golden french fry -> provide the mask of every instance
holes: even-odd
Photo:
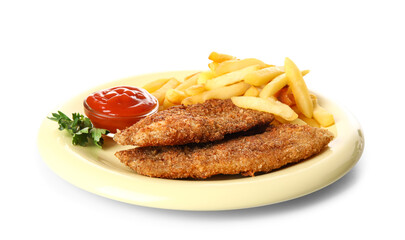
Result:
[[[175,104],[171,102],[167,99],[166,99],[162,102],[164,103],[160,106],[159,107],[159,111],[168,109],[169,108],[176,105],[177,104]]]
[[[204,85],[202,84],[197,84],[195,85],[194,85],[186,89],[185,92],[187,95],[192,96],[199,94],[205,91],[206,90]]]
[[[288,122],[292,124],[303,125],[308,125],[307,122],[306,122],[299,118],[296,118],[295,120]]]
[[[185,98],[182,102],[183,105],[188,105],[192,104],[201,103],[207,100],[212,99],[228,99],[234,96],[238,96],[243,95],[250,86],[250,85],[243,82],[241,82],[228,86],[222,87],[207,91],[204,92],[196,95]]]
[[[298,108],[307,118],[312,118],[313,110],[313,105],[308,89],[304,80],[301,72],[292,60],[288,58],[285,58],[285,71],[288,83],[293,93]]]
[[[218,76],[231,72],[239,70],[248,67],[248,66],[257,65],[261,68],[267,67],[268,65],[261,61],[257,59],[253,58],[245,58],[247,59],[237,60],[230,60],[222,62],[215,68],[215,75]]]
[[[335,123],[333,115],[323,108],[318,105],[317,105],[315,109],[314,110],[314,119],[323,127],[328,127],[334,124]]]
[[[202,93],[197,95],[191,96],[184,99],[181,104],[186,105],[186,106],[189,105],[198,103],[202,103],[204,102]]]
[[[189,79],[193,77],[196,77],[194,76],[198,74],[201,72],[197,72],[195,73],[194,73],[185,77],[184,80],[184,81]]]
[[[247,74],[251,72],[255,71],[259,69],[259,65],[253,65],[226,74],[216,77],[217,78],[208,79],[205,85],[206,89],[210,90],[221,87],[233,84],[242,81]]]
[[[299,119],[303,120],[305,122],[309,125],[313,127],[318,127],[319,129],[320,125],[315,119],[311,118],[304,117],[306,116],[302,114],[299,114]]]
[[[197,83],[200,84],[205,84],[207,81],[208,80],[213,78],[214,77],[214,73],[211,71],[203,71],[205,72],[201,72],[198,77]]]
[[[317,100],[316,96],[315,96],[311,94],[311,99],[314,107],[313,112],[313,118],[323,127],[328,127],[334,124],[335,122],[333,115],[324,108],[320,106]]]
[[[165,79],[159,79],[146,83],[142,88],[146,90],[150,93],[152,93],[160,88],[171,79],[169,78]]]
[[[220,63],[225,61],[230,60],[236,59],[236,57],[230,55],[217,53],[218,52],[211,52],[211,53],[208,58],[208,59],[213,61],[214,62]]]
[[[238,96],[243,95],[250,86],[250,85],[243,82],[240,82],[235,84],[227,86],[221,87],[207,91],[202,93],[204,102],[205,101],[211,99],[228,99],[234,96]]]
[[[292,121],[298,118],[298,116],[289,106],[278,101],[272,98],[263,99],[265,98],[251,97],[242,96],[238,97],[232,97],[231,99],[233,103],[239,107],[251,109],[271,113],[284,119],[288,121]]]
[[[165,99],[166,93],[169,89],[172,89],[179,85],[181,83],[177,80],[178,79],[172,78],[160,88],[152,93],[152,95],[156,97],[159,102],[160,105],[162,105]]]
[[[174,104],[181,104],[182,100],[188,96],[183,92],[176,89],[168,89],[166,93],[166,99],[164,100],[167,100]]]
[[[288,81],[284,72],[283,74],[279,75],[276,77],[263,88],[259,95],[262,98],[267,98],[272,96],[288,84]],[[304,77],[308,72],[309,74],[309,70],[304,70],[303,69],[302,74]]]
[[[301,119],[299,118],[297,118],[291,121],[288,121],[284,119],[283,118],[276,115],[273,117],[275,117],[275,121],[272,122],[272,126],[275,122],[283,124],[288,123],[300,125],[307,125],[307,123]]]
[[[186,79],[175,88],[176,90],[183,91],[184,93],[185,89],[186,89],[198,83],[197,82],[197,81],[199,74],[198,72],[197,74],[195,74]]]
[[[211,71],[215,71],[216,67],[220,64],[217,62],[212,62],[208,64],[208,68],[209,67]]]
[[[244,96],[248,96],[257,97],[259,95],[260,91],[259,89],[254,86],[251,86],[244,94]]]
[[[250,73],[245,76],[244,80],[245,82],[254,86],[260,86],[266,84],[281,74],[284,73],[284,67],[280,67],[274,66],[276,67],[267,67]]]

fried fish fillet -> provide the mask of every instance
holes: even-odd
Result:
[[[190,143],[199,143],[219,140],[223,139],[225,135],[250,129],[258,125],[268,125],[275,118],[272,114],[253,110],[240,108],[233,104],[231,100],[212,99],[200,104],[196,104],[188,106],[175,106],[145,118],[125,130],[116,132],[114,139],[117,143],[122,145],[151,146],[180,145]]]
[[[333,139],[333,135],[327,130],[306,126],[301,126],[289,124],[282,124],[275,126],[270,126],[264,133],[248,136],[243,136],[231,139],[226,139],[217,142],[200,144],[191,144],[179,146],[145,147],[121,151],[117,152],[115,155],[120,161],[128,166],[138,173],[147,176],[165,178],[189,178],[204,179],[217,174],[240,174],[253,176],[257,172],[268,172],[290,163],[295,163],[308,158],[320,152]]]

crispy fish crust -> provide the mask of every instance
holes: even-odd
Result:
[[[122,145],[151,146],[180,145],[190,143],[199,143],[219,140],[223,139],[225,135],[250,129],[258,125],[268,125],[275,118],[272,114],[253,110],[240,108],[233,104],[231,100],[212,99],[200,104],[196,104],[188,106],[175,106],[167,110],[162,111],[143,119],[132,126],[122,131],[118,131],[115,135],[114,139],[117,143]]]
[[[253,176],[257,172],[268,172],[290,163],[295,163],[308,158],[318,153],[333,139],[333,135],[327,130],[306,126],[301,126],[289,124],[281,124],[283,125],[271,126],[263,133],[250,136],[244,136],[212,143],[196,144],[192,144],[180,146],[146,147],[120,151],[115,154],[118,159],[138,173],[147,176],[165,178],[189,178],[204,179],[217,174],[240,174]]]

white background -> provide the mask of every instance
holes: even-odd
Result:
[[[404,126],[404,65],[405,47],[404,26],[405,18],[401,1],[172,1],[128,1],[1,1],[0,6],[0,93],[2,138],[1,143],[2,154],[0,172],[1,195],[0,199],[1,239],[120,239],[137,238],[187,239],[245,238],[302,239],[351,239],[373,237],[380,239],[404,239],[405,190]],[[309,88],[337,100],[350,109],[362,125],[366,140],[365,151],[358,164],[343,178],[325,189],[298,199],[269,206],[235,211],[205,212],[192,212],[155,209],[131,205],[104,198],[77,188],[60,178],[48,168],[39,155],[36,140],[39,126],[46,116],[59,105],[85,90],[117,79],[140,74],[176,70],[207,69],[208,56],[211,51],[227,53],[241,58],[255,57],[269,63],[282,65],[285,57],[290,57],[301,69],[311,69],[311,73],[306,77]]]

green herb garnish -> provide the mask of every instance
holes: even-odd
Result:
[[[109,133],[107,129],[94,128],[89,118],[86,117],[81,114],[77,113],[73,113],[71,119],[59,110],[58,113],[52,113],[52,117],[48,117],[48,119],[58,122],[59,126],[59,130],[68,130],[69,134],[73,136],[72,143],[74,145],[86,146],[90,144],[94,144],[99,147],[102,147],[104,141],[102,135]]]

